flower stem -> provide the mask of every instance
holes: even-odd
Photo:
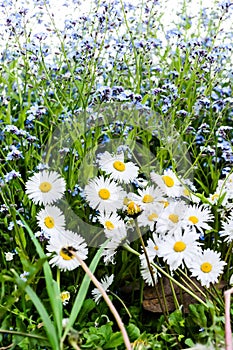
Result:
[[[104,289],[85,263],[78,255],[76,252],[72,252],[75,256],[78,261],[85,272],[89,277],[92,281],[94,285],[98,288],[104,299],[112,313],[115,318],[118,325],[122,334],[125,345],[127,350],[131,350],[132,349],[129,338],[123,323],[116,309],[107,294]]]
[[[225,342],[226,350],[233,350],[232,337],[231,325],[230,314],[230,301],[231,295],[233,292],[233,288],[230,289],[224,292],[225,304]]]

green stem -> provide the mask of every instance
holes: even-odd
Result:
[[[168,278],[173,282],[176,284],[186,292],[194,298],[200,303],[203,304],[207,309],[208,307],[208,305],[194,293],[185,287],[170,275],[166,272],[159,266],[152,262],[151,265],[157,269],[160,272]]]

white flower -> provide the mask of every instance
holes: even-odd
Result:
[[[178,179],[174,172],[170,169],[166,170],[165,170],[163,175],[160,175],[153,172],[151,173],[151,177],[152,181],[156,183],[167,196],[172,197],[180,197],[181,189],[181,183]]]
[[[227,219],[226,218],[227,222],[222,222],[223,230],[222,230],[219,232],[221,236],[225,237],[225,241],[230,242],[232,242],[233,240],[233,212],[231,212],[231,213]]]
[[[164,238],[160,237],[159,237],[157,233],[153,233],[151,238],[148,239],[146,247],[147,254],[149,258],[150,261],[154,261],[152,260],[157,256],[159,256],[160,248],[161,244],[164,242]]]
[[[158,274],[156,269],[151,264],[149,269],[146,257],[144,253],[143,252],[140,256],[140,272],[143,279],[148,285],[152,286],[157,283],[158,279]]]
[[[180,197],[183,197],[194,203],[198,203],[200,202],[200,198],[199,197],[195,195],[196,189],[192,182],[188,179],[182,179],[180,191]]]
[[[191,272],[193,277],[195,277],[200,281],[202,286],[206,286],[208,289],[211,283],[216,283],[218,280],[219,275],[222,274],[224,267],[226,264],[224,261],[220,260],[220,253],[212,250],[208,248],[208,249],[204,250],[203,253],[195,258],[188,267]]]
[[[111,239],[110,240],[105,247],[103,253],[102,253],[104,260],[104,261],[106,264],[110,263],[110,262],[114,264],[114,258],[117,251],[117,249],[121,244],[126,243],[127,233],[125,226],[121,226],[123,227],[120,227],[108,232],[105,232],[107,238]]]
[[[125,225],[123,220],[115,213],[111,213],[103,214],[105,213],[100,213],[97,217],[98,221],[104,226],[105,230],[105,232],[113,230],[123,225],[123,226]]]
[[[211,214],[210,208],[204,205],[200,205],[199,207],[196,205],[189,205],[186,210],[183,217],[184,225],[187,226],[191,227],[198,232],[200,232],[203,236],[204,234],[203,228],[205,230],[210,230],[211,226],[206,223],[209,222],[213,220],[214,218],[213,214]]]
[[[112,283],[114,279],[114,274],[110,275],[112,276],[105,276],[105,277],[101,279],[101,283],[100,283],[102,287],[105,291],[106,292],[108,292],[108,289],[109,287]],[[99,290],[98,288],[94,288],[91,293],[92,293],[94,301],[98,304],[102,296],[102,294]]]
[[[47,251],[48,251],[47,255],[51,256],[50,252],[51,253],[55,253],[55,257],[54,255],[49,262],[52,266],[56,266],[62,270],[72,270],[76,268],[80,265],[78,260],[76,258],[76,253],[84,261],[87,257],[88,251],[87,246],[83,238],[78,234],[68,230],[62,232],[56,235],[51,236],[49,243],[46,247]]]
[[[147,186],[146,188],[142,189],[138,189],[138,194],[133,193],[129,193],[128,196],[129,197],[138,204],[141,208],[145,210],[145,209],[150,208],[156,204],[165,200],[164,195],[164,194],[161,189],[157,188],[159,187],[155,188],[154,186]]]
[[[64,291],[60,293],[60,295],[62,302],[64,306],[67,305],[70,299],[70,292],[68,291]]]
[[[12,261],[14,257],[15,253],[9,252],[5,252],[4,255],[5,253],[5,257],[6,261]]]
[[[155,222],[157,222],[158,219],[160,214],[164,209],[164,205],[161,203],[157,203],[155,204],[147,209],[146,209],[139,215],[137,220],[139,225],[145,227],[145,226],[149,226],[150,230],[152,231],[154,230]]]
[[[193,259],[195,259],[197,255],[201,253],[200,243],[197,241],[198,235],[194,232],[186,228],[183,233],[181,229],[175,231],[173,235],[169,235],[164,238],[164,241],[159,244],[159,248],[158,255],[164,259],[169,266],[171,271],[176,270],[179,266],[184,267],[184,262],[187,266]]]
[[[157,221],[156,228],[157,232],[162,234],[167,233],[172,233],[176,230],[182,226],[182,222],[185,210],[186,210],[186,205],[184,202],[180,201],[181,202],[175,202],[171,203],[162,211],[161,212]]]
[[[105,179],[101,175],[98,179],[98,177],[90,180],[88,184],[85,186],[84,193],[89,204],[93,209],[97,209],[101,212],[107,213],[116,211],[118,209],[122,208],[123,204],[123,200],[127,193],[118,185],[113,181],[109,179]]]
[[[59,232],[64,230],[65,222],[65,218],[62,212],[58,207],[54,206],[47,206],[38,213],[36,217],[40,228],[49,235],[53,234],[57,234]]]
[[[44,171],[35,174],[27,181],[25,186],[26,188],[26,193],[31,200],[36,204],[45,204],[43,205],[51,204],[56,201],[62,197],[65,191],[66,185],[65,181],[57,172],[44,170]]]
[[[101,154],[98,154],[98,158],[97,162],[98,162],[101,169],[107,173],[105,174],[110,174],[110,177],[115,180],[121,182],[125,183],[129,183],[134,180],[138,176],[138,172],[139,168],[134,163],[130,162],[124,162],[124,153],[122,152],[118,154],[113,156],[108,152],[107,151]]]

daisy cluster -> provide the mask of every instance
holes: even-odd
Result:
[[[221,200],[222,212],[229,213],[233,196],[231,188],[232,176],[228,176],[224,181],[220,179],[216,192],[206,199],[205,204],[200,200],[201,196],[196,193],[195,187],[191,181],[177,176],[173,170],[169,169],[164,170],[162,175],[151,171],[149,182],[142,178],[139,166],[135,162],[125,160],[124,152],[112,154],[106,151],[97,155],[97,159],[100,175],[90,179],[84,190],[84,196],[89,205],[96,213],[98,221],[103,227],[108,243],[104,250],[103,257],[105,264],[114,263],[117,250],[120,245],[127,246],[133,238],[132,231],[136,231],[138,226],[141,231],[150,232],[146,245],[146,250],[140,254],[141,274],[146,283],[151,285],[158,280],[158,274],[156,268],[156,264],[169,267],[171,274],[182,269],[190,272],[191,276],[197,278],[203,286],[209,287],[211,283],[216,283],[226,264],[221,258],[220,252],[204,247],[204,243],[206,236],[214,234],[212,226],[215,219],[211,207]],[[223,225],[223,230],[220,237],[224,237],[227,242],[233,241],[233,212]],[[148,267],[148,259],[152,266]]]
[[[44,235],[47,242],[46,250],[49,252],[47,254],[50,258],[50,264],[57,267],[62,270],[72,270],[78,267],[79,263],[76,257],[76,253],[84,261],[87,257],[88,251],[87,246],[83,238],[78,233],[65,229],[65,217],[62,211],[54,203],[60,200],[65,192],[66,186],[65,180],[55,171],[50,171],[45,170],[34,174],[26,183],[26,193],[31,200],[37,205],[43,206],[36,216],[38,225],[41,231],[35,234],[38,236]]]

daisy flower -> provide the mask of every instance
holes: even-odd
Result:
[[[139,168],[132,162],[124,162],[124,153],[122,152],[116,155],[112,155],[108,152],[107,151],[105,152],[97,155],[98,159],[97,161],[101,169],[107,173],[105,174],[109,174],[111,178],[117,181],[125,183],[129,183],[135,179],[138,175]]]
[[[143,279],[149,286],[153,286],[155,281],[156,284],[158,280],[158,275],[157,271],[154,267],[150,265],[150,269],[148,266],[146,257],[144,253],[142,253],[139,258],[140,258],[140,272]],[[153,275],[153,279],[152,277]]]
[[[98,221],[104,226],[105,231],[111,231],[118,227],[122,226],[123,225],[124,227],[124,221],[115,213],[111,213],[103,214],[105,213],[100,213],[97,217]]]
[[[165,170],[163,175],[160,175],[153,172],[151,173],[151,177],[152,181],[156,183],[165,194],[170,197],[179,197],[181,192],[181,184],[174,172],[170,169],[166,170]]]
[[[188,206],[184,214],[184,219],[183,217],[184,224],[192,228],[203,235],[204,235],[204,233],[203,229],[206,230],[210,230],[211,226],[206,223],[211,221],[215,218],[214,217],[211,213],[210,208],[209,208],[205,205],[200,205],[199,207],[196,205],[191,205],[189,206]]]
[[[200,198],[199,197],[195,195],[195,193],[197,190],[195,186],[193,184],[189,179],[183,179],[181,184],[180,193],[180,197],[183,197],[194,203],[198,203],[200,202]]]
[[[60,293],[60,297],[62,302],[64,306],[67,305],[70,299],[70,292],[68,291],[64,291]]]
[[[104,261],[106,264],[110,263],[110,262],[114,264],[114,258],[117,251],[117,249],[121,244],[126,243],[127,233],[125,226],[118,228],[108,232],[106,232],[106,237],[110,239],[110,240],[105,247],[103,252],[102,254]]]
[[[150,230],[153,231],[156,223],[158,219],[160,214],[164,208],[164,205],[161,203],[156,203],[155,205],[143,211],[141,215],[138,218],[138,222],[139,226],[144,226],[142,227],[149,226]]]
[[[202,254],[197,256],[196,257],[191,263],[188,267],[192,274],[192,276],[197,278],[200,282],[202,286],[206,286],[208,289],[210,285],[210,283],[215,283],[218,281],[218,277],[222,274],[224,267],[226,264],[224,261],[220,260],[220,253],[212,250],[208,248],[208,249],[204,250]]]
[[[142,189],[138,189],[138,194],[133,193],[129,193],[128,196],[140,206],[141,206],[143,210],[152,206],[161,201],[164,201],[164,194],[162,190],[158,188],[156,188],[152,185],[153,186],[147,186],[146,188]]]
[[[172,236],[166,236],[163,242],[160,242],[159,247],[158,255],[164,259],[169,266],[171,271],[176,270],[179,266],[184,267],[184,262],[187,266],[193,259],[195,259],[197,255],[201,253],[200,243],[197,241],[198,235],[194,232],[186,228],[183,233],[181,229],[180,230],[176,230]]]
[[[231,213],[227,219],[226,218],[227,222],[222,222],[223,230],[222,230],[219,232],[221,236],[225,237],[225,241],[228,242],[232,242],[233,240],[233,212],[231,212]]]
[[[28,196],[34,203],[39,205],[44,204],[44,205],[51,204],[56,201],[62,198],[65,191],[66,185],[65,181],[57,172],[53,171],[47,171],[45,170],[35,174],[27,181],[25,186],[26,190],[25,192]]]
[[[147,254],[151,262],[156,256],[159,256],[160,246],[164,241],[164,239],[160,237],[159,237],[157,233],[153,233],[151,238],[148,239],[146,248]]]
[[[123,204],[123,200],[126,195],[125,191],[113,181],[109,179],[105,179],[101,175],[98,179],[98,177],[91,179],[84,189],[84,193],[89,204],[93,209],[97,209],[101,212],[107,213],[116,211],[118,209],[122,208]]]
[[[49,243],[46,248],[49,253],[47,253],[48,256],[53,256],[49,262],[53,267],[56,266],[60,269],[66,271],[66,270],[70,271],[75,269],[80,265],[78,261],[75,256],[74,252],[84,261],[87,257],[88,251],[87,246],[83,238],[78,234],[68,230],[66,230],[59,234],[51,236]],[[50,253],[55,253],[55,255],[51,255]]]
[[[114,278],[114,274],[110,275],[112,276],[106,276],[103,278],[102,278],[100,283],[103,288],[107,293],[108,291],[108,289],[113,282]],[[102,296],[102,295],[98,288],[94,288],[91,293],[92,293],[93,298],[96,303],[98,304]]]
[[[174,202],[170,203],[163,211],[162,210],[157,221],[156,228],[157,232],[162,234],[167,233],[173,233],[176,229],[181,227],[182,226],[184,213],[186,209],[186,205],[185,202],[181,201],[179,202]]]
[[[65,222],[65,218],[62,212],[58,207],[54,206],[47,206],[38,213],[36,217],[37,219],[38,225],[41,229],[43,231],[50,236],[52,234],[56,234],[59,232],[64,230]]]

